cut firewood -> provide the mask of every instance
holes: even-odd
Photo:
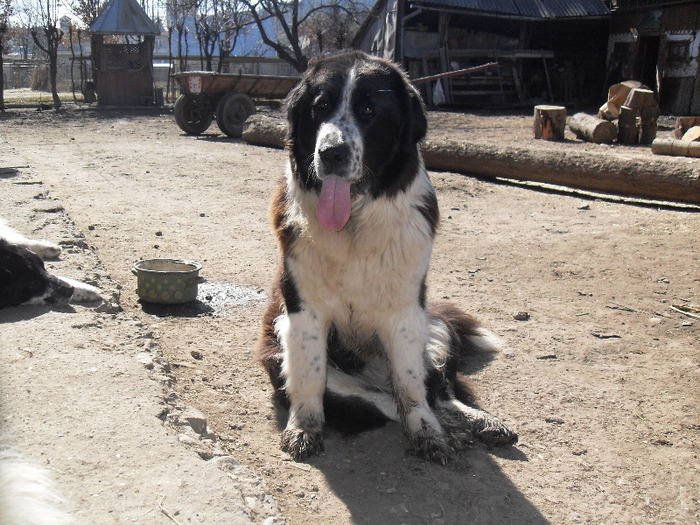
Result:
[[[700,117],[679,117],[676,122],[675,131],[674,129],[673,138],[681,139],[688,130],[692,127],[700,125]]]
[[[700,141],[690,141],[674,139],[657,139],[652,142],[651,149],[652,153],[662,155],[669,155],[693,157],[700,157]]]
[[[640,88],[634,88],[629,94],[624,105],[634,109],[640,109],[647,107],[652,107],[657,105],[654,97],[654,93],[652,90]]]
[[[577,113],[569,119],[569,126],[571,130],[578,138],[597,143],[612,143],[617,136],[617,128],[612,122],[605,120],[583,113]]]
[[[656,118],[652,120],[646,120],[642,118],[641,123],[641,130],[640,134],[639,139],[640,144],[651,144],[655,140],[658,129]]]
[[[598,117],[613,121],[619,117],[620,107],[625,104],[625,102],[631,90],[637,88],[647,88],[641,82],[632,80],[626,81],[610,86],[608,93],[608,101],[599,108]]]
[[[700,141],[700,126],[695,125],[686,131],[681,140],[686,141]]]
[[[622,144],[637,144],[639,141],[639,128],[637,122],[637,118],[635,110],[626,106],[621,106],[618,121],[618,142]]]
[[[565,128],[566,124],[566,108],[562,106],[540,105],[534,107],[534,137],[537,139],[550,140],[555,141],[564,139]]]

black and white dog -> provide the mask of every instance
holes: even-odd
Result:
[[[419,95],[400,69],[388,62],[356,51],[316,60],[287,99],[289,166],[273,202],[271,213],[281,252],[279,271],[264,319],[257,354],[281,399],[290,406],[289,419],[282,436],[282,448],[299,460],[321,451],[324,420],[338,414],[345,423],[391,419],[402,423],[415,455],[444,464],[451,450],[475,437],[489,444],[513,444],[518,435],[497,418],[466,404],[471,394],[457,375],[458,361],[476,350],[492,348],[494,336],[453,305],[426,303],[426,278],[439,217],[437,199],[418,148],[427,131],[426,111]]]
[[[42,259],[53,259],[58,257],[62,251],[60,246],[47,241],[30,239],[8,226],[4,220],[0,219],[0,308],[22,305],[61,304],[72,302],[93,302],[102,300],[99,288],[69,278],[55,276],[46,270]]]

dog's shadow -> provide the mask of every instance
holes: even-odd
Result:
[[[30,320],[46,314],[52,311],[56,311],[66,313],[76,313],[75,308],[70,304],[61,304],[59,305],[24,305],[0,309],[0,324],[6,324]]]
[[[380,428],[353,435],[345,435],[333,430],[327,432],[324,440],[325,450],[307,462],[322,472],[330,488],[350,512],[352,523],[418,524],[435,523],[467,523],[490,524],[518,523],[538,525],[549,524],[547,520],[504,472],[498,464],[505,462],[528,462],[528,457],[516,446],[490,449],[477,443],[471,448],[455,452],[445,467],[409,455],[406,451],[407,442],[399,424],[390,422]],[[286,412],[281,408],[279,422],[283,426]]]
[[[408,443],[400,425],[390,421],[380,428],[353,434],[340,432],[334,421],[330,419],[324,442],[325,450],[319,455],[307,461],[323,473],[329,486],[351,513],[353,523],[419,524],[442,523],[471,523],[486,524],[523,523],[541,525],[549,523],[499,466],[511,462],[528,462],[528,457],[517,445],[490,448],[476,441],[472,447],[455,452],[446,466],[440,466],[410,455],[406,452]],[[460,373],[470,375],[485,367],[494,357],[494,352],[480,352],[460,365]],[[285,427],[288,411],[275,399],[277,424],[280,431]]]

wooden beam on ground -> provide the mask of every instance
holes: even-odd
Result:
[[[545,183],[584,190],[645,199],[672,201],[690,204],[700,204],[700,174],[695,166],[678,163],[673,165],[656,160],[610,159],[603,156],[594,158],[589,154],[569,154],[564,157],[554,155],[540,156],[535,149],[524,147],[513,147],[506,151],[483,144],[451,143],[426,141],[422,150],[426,165],[431,170],[456,172],[484,176]]]
[[[610,159],[604,156],[592,157],[591,153],[540,156],[536,149],[525,147],[513,147],[506,150],[491,145],[449,142],[435,142],[428,140],[423,144],[423,154],[427,169],[490,177],[512,179],[558,185],[584,190],[640,198],[671,201],[700,205],[700,174],[694,165],[672,164],[656,160]],[[285,121],[255,114],[249,120],[250,126],[243,134],[243,139],[252,144],[281,148],[285,147]]]

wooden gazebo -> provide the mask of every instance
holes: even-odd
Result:
[[[110,0],[88,31],[91,35],[93,75],[95,81],[98,104],[105,105],[131,106],[152,104],[154,99],[153,70],[153,57],[154,39],[161,32],[135,0]]]

